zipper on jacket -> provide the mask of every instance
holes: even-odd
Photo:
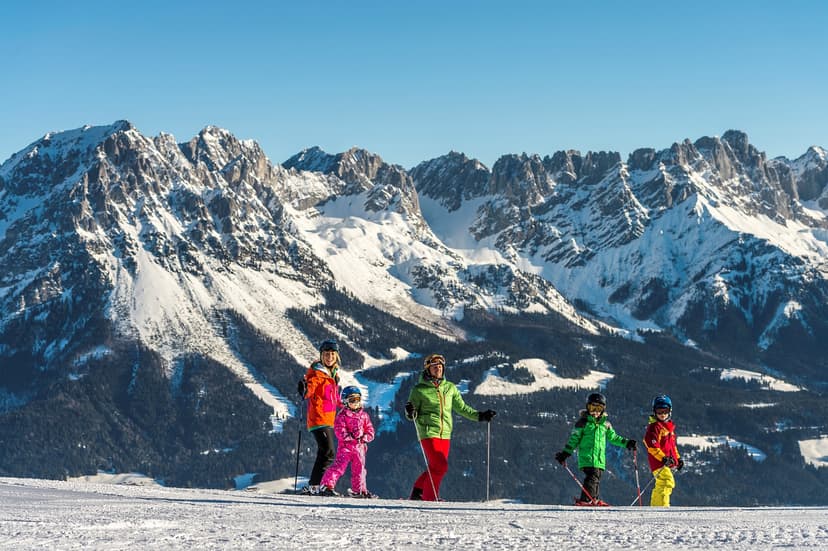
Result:
[[[443,439],[444,421],[444,397],[440,390],[439,385],[434,387],[438,395],[438,399],[440,407],[440,438]]]

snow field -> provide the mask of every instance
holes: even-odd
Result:
[[[394,550],[435,549],[722,549],[828,548],[828,516],[826,508],[675,508],[623,507],[592,509],[555,505],[529,505],[506,502],[425,503],[402,500],[357,500],[345,498],[318,498],[253,491],[199,490],[130,485],[106,485],[76,481],[68,482],[0,477],[0,549],[333,549],[343,546]]]

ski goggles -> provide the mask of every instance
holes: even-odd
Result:
[[[670,414],[671,411],[670,408],[655,408],[654,412],[656,415],[665,414]]]
[[[437,354],[432,354],[426,358],[425,362],[425,367],[429,368],[435,365],[445,366],[446,362],[445,357],[441,355]]]
[[[361,403],[362,399],[360,395],[351,395],[346,398],[346,402],[350,404],[357,403]]]
[[[596,403],[588,403],[586,407],[587,407],[587,411],[590,413],[600,413],[604,411],[606,407],[602,404]]]

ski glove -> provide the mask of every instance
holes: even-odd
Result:
[[[415,414],[415,408],[412,402],[411,403],[410,401],[405,404],[405,408],[406,416],[408,419],[413,419]]]
[[[485,411],[478,412],[478,421],[484,422],[491,422],[492,418],[497,414],[494,410],[489,409]]]
[[[675,460],[671,457],[667,456],[665,456],[662,461],[663,466],[668,468],[673,466],[676,465],[676,464]]]
[[[564,464],[567,459],[571,454],[565,451],[561,451],[555,454],[555,458],[560,464]]]
[[[297,389],[298,394],[304,398],[306,394],[307,390],[307,385],[306,380],[302,379],[298,382]]]
[[[683,459],[679,459],[677,463],[676,469],[679,470],[683,469],[684,463]]]
[[[625,445],[626,449],[632,451],[636,449],[637,444],[636,440],[628,439]]]

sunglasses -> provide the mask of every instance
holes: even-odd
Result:
[[[587,411],[590,413],[599,413],[604,411],[605,410],[605,406],[601,404],[597,403],[591,403],[587,404]]]

